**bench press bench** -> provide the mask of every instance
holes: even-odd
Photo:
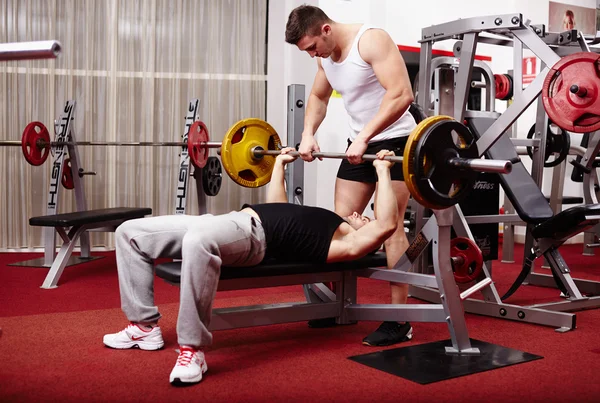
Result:
[[[120,207],[116,208],[99,209],[35,217],[29,218],[29,224],[33,226],[54,227],[62,239],[63,243],[58,253],[53,261],[49,271],[41,287],[47,289],[56,288],[58,281],[79,238],[85,231],[103,229],[107,232],[116,230],[117,227],[125,221],[138,218],[142,218],[153,213],[151,208],[130,208]]]
[[[338,324],[348,324],[360,321],[436,322],[447,324],[453,345],[442,348],[448,354],[480,354],[479,349],[471,345],[461,301],[469,297],[473,293],[491,284],[491,280],[479,282],[461,293],[456,285],[450,261],[450,227],[453,215],[451,209],[436,211],[410,246],[411,253],[403,255],[392,269],[387,269],[387,259],[384,252],[378,252],[353,261],[324,264],[266,262],[250,267],[222,267],[217,290],[222,291],[295,285],[303,285],[305,300],[300,302],[289,302],[213,309],[209,330],[222,330],[330,318],[335,317]],[[437,304],[362,304],[357,303],[357,277],[387,282],[404,283],[428,288],[445,297]],[[155,275],[177,286],[180,281],[181,261],[155,265]],[[431,242],[433,246],[434,274],[414,273],[413,264]],[[323,283],[335,283],[335,293]]]
[[[293,263],[282,263],[275,261],[267,261],[253,267],[222,267],[217,291],[222,291],[309,284],[311,298],[307,298],[307,302],[281,303],[230,308],[213,309],[210,330],[219,330],[275,324],[336,317],[339,323],[351,323],[352,319],[348,315],[344,315],[344,307],[349,301],[344,298],[338,298],[324,283],[332,282],[337,284],[338,293],[355,302],[351,295],[356,295],[355,273],[362,269],[385,267],[387,263],[385,253],[379,252],[354,261],[325,264]],[[177,261],[155,265],[155,275],[174,285],[179,285],[180,279],[181,262]]]

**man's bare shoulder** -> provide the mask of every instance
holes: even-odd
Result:
[[[371,28],[364,32],[359,41],[359,49],[361,57],[368,62],[374,57],[378,56],[384,51],[393,48],[397,48],[391,37],[385,30],[378,28]]]
[[[360,38],[359,44],[364,45],[369,45],[369,47],[378,46],[388,46],[392,43],[394,43],[391,36],[384,30],[380,28],[368,28],[365,32]]]

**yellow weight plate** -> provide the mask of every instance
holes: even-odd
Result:
[[[276,156],[267,155],[256,157],[252,150],[258,147],[267,150],[280,150],[282,147],[280,139],[273,127],[263,120],[255,118],[241,120],[233,125],[224,137],[221,149],[221,159],[223,168],[233,181],[245,187],[255,188],[267,184],[270,180]]]
[[[431,127],[436,123],[445,120],[453,120],[453,117],[442,115],[429,117],[419,123],[409,136],[403,154],[403,163],[402,163],[404,179],[406,185],[413,198],[420,204],[427,207],[428,204],[415,185],[416,178],[416,174],[414,170],[414,164],[415,154],[418,142]]]

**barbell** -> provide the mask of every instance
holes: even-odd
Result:
[[[59,147],[72,145],[85,146],[107,146],[156,147],[171,146],[180,147],[187,146],[190,151],[195,153],[194,158],[197,167],[202,168],[206,163],[208,156],[208,149],[213,148],[219,148],[223,144],[216,142],[209,142],[209,136],[207,127],[203,122],[197,121],[192,124],[189,131],[187,142],[114,142],[92,141],[51,141],[48,130],[43,123],[35,121],[28,124],[23,133],[21,141],[0,141],[0,146],[21,146],[25,158],[31,165],[38,166],[43,164],[48,157],[52,147]]]
[[[402,164],[405,182],[414,199],[427,208],[436,209],[444,209],[457,203],[465,197],[476,182],[478,172],[510,173],[513,164],[507,160],[480,159],[475,144],[475,137],[465,125],[448,116],[434,116],[422,120],[409,136],[403,155],[386,157],[386,159]],[[275,130],[266,122],[259,119],[245,119],[234,124],[225,135],[220,151],[223,168],[234,182],[246,187],[261,187],[270,181],[275,161],[275,157],[281,153],[281,141]],[[313,157],[346,159],[346,154],[338,153],[312,152]],[[374,161],[377,156],[368,154],[361,157],[366,161]],[[298,156],[299,152],[290,152],[294,156]]]
[[[409,136],[402,156],[388,156],[384,158],[402,164],[405,182],[414,199],[427,208],[440,209],[450,207],[464,198],[473,186],[479,172],[509,173],[513,167],[509,160],[496,160],[480,159],[475,146],[475,138],[465,125],[448,116],[434,116],[422,120]],[[146,143],[142,142],[85,142],[51,141],[48,131],[41,122],[32,122],[25,128],[21,142],[0,142],[0,145],[21,145],[26,160],[33,165],[41,165],[47,158],[51,148],[67,145],[130,146],[187,146],[191,163],[198,168],[202,168],[207,164],[209,148],[220,148],[221,159],[224,170],[234,182],[242,186],[254,188],[262,186],[270,181],[276,156],[281,154],[281,140],[271,125],[260,119],[252,118],[239,121],[229,129],[221,143],[209,141],[208,130],[203,122],[197,121],[190,126],[187,142]],[[345,153],[312,152],[315,158],[346,159]],[[374,161],[378,156],[367,154],[361,158],[365,161]],[[290,155],[299,156],[298,151],[292,151]]]

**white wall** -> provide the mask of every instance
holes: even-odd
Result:
[[[303,4],[319,5],[317,0],[277,0],[269,2],[268,32],[267,91],[267,120],[277,131],[284,143],[287,137],[287,87],[292,84],[304,84],[306,88],[306,98],[308,98],[317,69],[316,63],[294,46],[285,43],[285,26],[290,12],[295,8]],[[304,202],[308,205],[316,205],[316,195],[318,187],[311,185],[311,178],[316,177],[317,164],[305,164],[305,185]]]
[[[304,52],[299,52],[296,47],[285,44],[283,37],[288,14],[297,5],[308,3],[321,7],[332,19],[341,22],[366,22],[377,25],[387,30],[397,44],[418,47],[422,28],[462,18],[518,12],[535,24],[548,23],[548,0],[531,0],[527,2],[513,0],[494,2],[475,0],[455,0],[450,3],[442,0],[414,1],[382,0],[320,0],[304,1],[270,1],[269,32],[269,71],[267,116],[269,120],[280,133],[285,133],[285,118],[286,85],[294,83],[305,84],[307,97],[310,91],[317,63]],[[333,197],[335,177],[339,160],[324,160],[305,165],[305,203],[333,209]],[[317,139],[323,151],[343,152],[346,145],[347,116],[340,98],[331,98],[327,116],[317,133]],[[512,49],[482,44],[478,45],[477,53],[493,58],[490,64],[494,73],[503,73],[512,68]],[[535,120],[535,103],[518,122],[518,137],[524,137]],[[564,195],[582,195],[582,185],[570,182],[571,167],[568,163]],[[560,0],[560,2],[591,8],[596,8],[596,0]],[[552,170],[545,169],[543,190],[546,194],[550,193]],[[453,41],[443,41],[434,45],[435,49],[452,50]],[[497,110],[501,112],[506,108],[506,101],[497,101]],[[580,136],[573,135],[572,141],[579,144]],[[529,157],[522,157],[526,164]]]

